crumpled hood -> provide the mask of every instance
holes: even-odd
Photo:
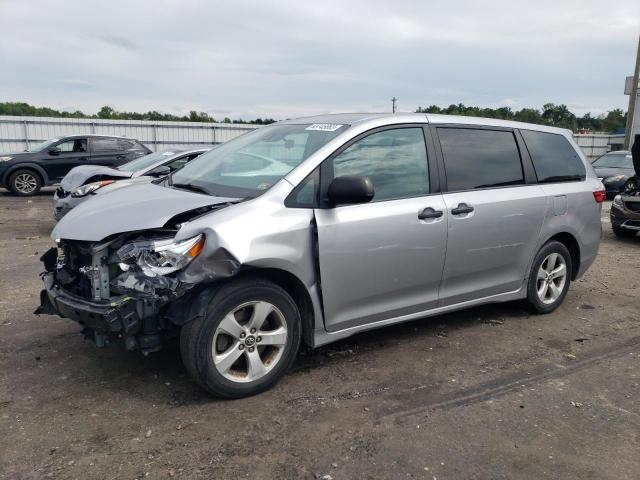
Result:
[[[81,165],[70,170],[60,183],[60,186],[67,192],[84,185],[89,178],[99,175],[122,178],[131,178],[132,172],[123,171],[105,166],[95,165]]]
[[[175,215],[202,207],[238,201],[238,199],[218,197],[165,187],[150,183],[144,183],[116,189],[110,192],[94,196],[70,211],[56,226],[50,236],[54,239],[63,239],[87,241],[99,241],[113,234],[162,227]]]

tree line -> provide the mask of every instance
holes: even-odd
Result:
[[[627,113],[620,109],[614,109],[604,114],[595,117],[588,113],[578,116],[571,112],[565,104],[546,103],[541,109],[529,108],[513,111],[510,107],[488,108],[468,106],[461,103],[442,108],[436,105],[425,107],[418,107],[416,113],[432,113],[495,118],[547,125],[570,129],[575,132],[585,130],[596,132],[614,132],[625,127]],[[48,107],[38,107],[22,102],[0,102],[0,115],[57,117],[68,118],[85,118],[131,120],[172,121],[207,122],[216,122],[215,118],[205,112],[190,111],[188,115],[179,116],[160,112],[153,110],[145,113],[133,112],[120,112],[108,106],[102,107],[96,114],[88,115],[78,110],[72,112],[56,110]],[[265,125],[276,121],[272,118],[259,118],[247,121],[240,119],[231,119],[226,117],[219,121],[223,123]]]
[[[199,122],[216,122],[215,118],[205,112],[190,111],[188,115],[181,116],[163,113],[154,110],[143,113],[135,112],[120,112],[108,106],[104,106],[95,114],[89,115],[79,110],[72,112],[56,110],[48,107],[38,107],[22,102],[0,102],[0,115],[56,117],[61,118],[85,118],[106,119],[129,120],[172,121]],[[227,117],[219,121],[222,123],[243,124],[252,124],[263,125],[276,122],[271,118],[258,118],[254,120],[246,121],[239,119],[231,119]]]
[[[514,111],[509,107],[491,108],[485,108],[465,105],[461,103],[444,108],[434,105],[427,107],[418,107],[416,113],[431,113],[494,118],[546,125],[569,129],[575,132],[583,130],[594,132],[613,132],[625,128],[627,113],[620,109],[614,109],[604,114],[594,117],[589,112],[580,117],[571,112],[565,104],[557,105],[553,103],[546,103],[541,110],[533,108],[524,108],[520,110]]]

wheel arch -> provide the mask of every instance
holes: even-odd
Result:
[[[3,176],[2,180],[2,184],[7,186],[10,178],[12,174],[18,170],[32,170],[39,175],[43,186],[51,184],[49,178],[44,169],[39,165],[35,163],[25,162],[27,163],[21,163],[14,165],[7,169]]]
[[[314,347],[314,333],[316,318],[313,301],[307,288],[300,279],[288,271],[275,268],[262,268],[250,267],[244,268],[235,275],[195,289],[190,293],[178,299],[169,305],[168,309],[164,312],[163,317],[174,325],[181,327],[206,314],[207,307],[214,292],[227,282],[244,278],[257,278],[270,281],[285,290],[292,298],[300,313],[302,340],[309,346]]]
[[[276,268],[244,268],[238,274],[238,276],[251,276],[271,281],[285,290],[291,296],[299,311],[302,325],[302,340],[309,346],[313,346],[314,342],[313,337],[314,337],[315,321],[314,304],[307,288],[301,280],[295,275],[288,271]]]
[[[581,253],[579,244],[575,236],[568,232],[559,232],[548,238],[543,245],[551,241],[557,241],[563,244],[568,250],[571,256],[572,269],[571,274],[571,279],[575,280],[580,270]]]

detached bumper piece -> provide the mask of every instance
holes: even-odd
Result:
[[[57,315],[74,321],[83,326],[83,333],[100,347],[113,342],[123,343],[127,350],[141,350],[144,354],[159,350],[162,346],[160,333],[162,325],[158,315],[160,307],[160,300],[138,299],[127,296],[112,297],[107,301],[99,301],[89,300],[67,292],[56,283],[55,272],[48,271],[43,276],[45,289],[40,292],[40,305],[34,313],[39,314]],[[47,267],[47,259],[43,258],[43,261]]]

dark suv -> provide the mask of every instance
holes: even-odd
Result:
[[[42,186],[58,183],[71,169],[77,166],[86,164],[112,166],[118,166],[151,152],[148,148],[137,140],[121,137],[98,135],[75,135],[62,138],[56,138],[32,146],[32,150],[20,153],[0,154],[0,186],[10,190],[17,195],[28,196],[37,194]]]

